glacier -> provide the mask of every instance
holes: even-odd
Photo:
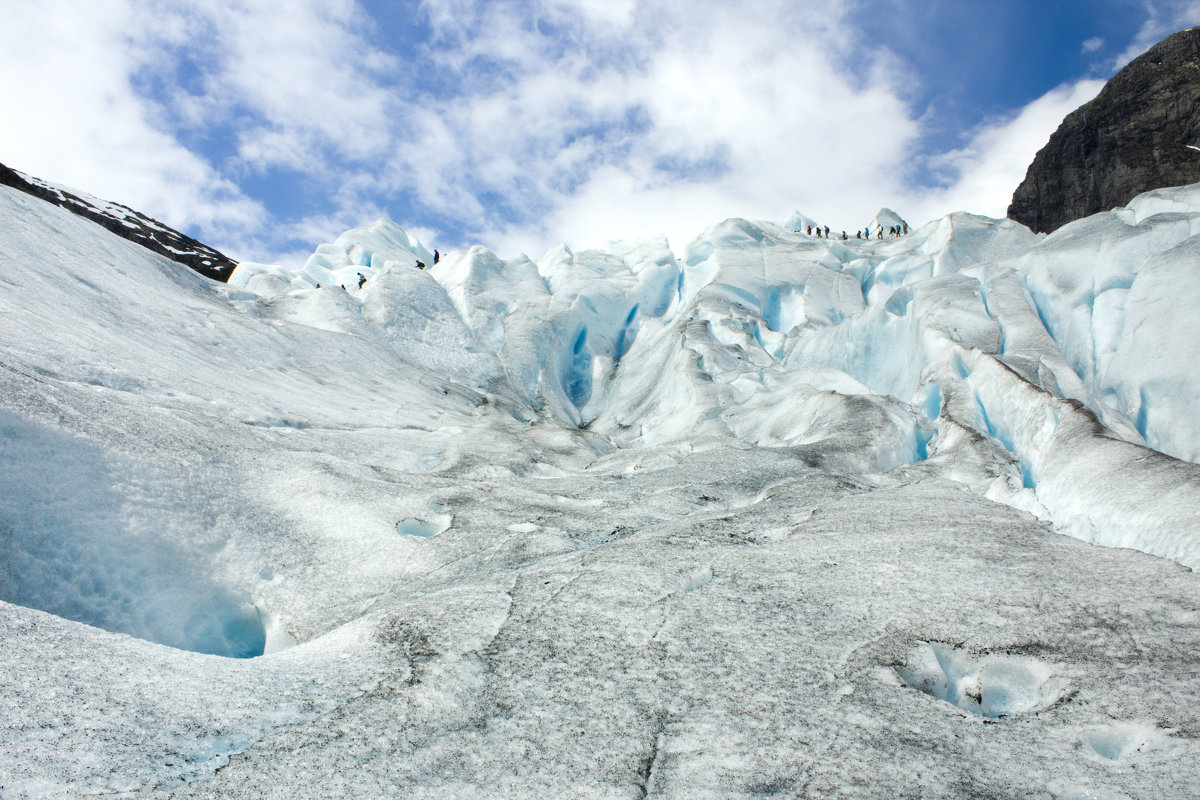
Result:
[[[801,212],[782,223],[731,219],[710,227],[678,253],[662,238],[506,260],[481,247],[434,255],[396,224],[382,219],[320,245],[300,271],[244,262],[220,285],[30,196],[0,186],[0,572],[2,797],[689,797],[1192,797],[1200,783],[1200,581],[1200,394],[1194,309],[1200,289],[1200,185],[1159,190],[1044,237],[1012,222],[958,212],[885,239],[810,238]],[[869,226],[908,224],[885,208]]]

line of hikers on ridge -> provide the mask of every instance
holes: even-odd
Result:
[[[831,238],[831,232],[828,226],[820,226],[808,225],[806,229],[807,235],[811,236],[815,234],[817,238]],[[908,234],[909,230],[906,221],[900,224],[892,226],[888,229],[889,238],[896,238]],[[871,231],[869,227],[860,231],[856,231],[856,239],[871,239]],[[368,279],[360,271],[357,275],[358,279],[358,288],[361,289]],[[415,267],[422,270],[426,269],[426,263],[416,259]],[[435,266],[440,260],[440,253],[435,248],[433,259]],[[877,239],[883,239],[883,228],[881,225],[877,234]],[[840,235],[841,240],[848,240],[847,232],[843,230]],[[316,288],[321,288],[319,282]],[[343,285],[343,289],[348,288]]]
[[[809,225],[806,229],[807,235],[811,236],[815,234],[817,238],[831,238],[831,232],[829,226],[819,226]],[[906,222],[887,228],[889,238],[898,238],[908,234],[909,230]],[[856,232],[856,240],[872,239],[870,227]],[[880,224],[876,239],[884,239],[884,227]],[[843,230],[840,236],[840,240],[848,240],[847,232]]]

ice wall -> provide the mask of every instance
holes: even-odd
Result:
[[[388,296],[443,327],[466,326],[444,342],[498,362],[505,392],[533,415],[602,435],[619,447],[650,446],[694,435],[732,436],[757,446],[791,448],[825,467],[874,475],[919,462],[986,495],[1050,519],[1063,530],[1097,542],[1139,547],[1189,563],[1200,563],[1200,543],[1172,508],[1128,501],[1170,491],[1177,498],[1196,496],[1200,475],[1190,461],[1200,460],[1200,374],[1195,371],[1200,274],[1192,268],[1200,254],[1200,187],[1151,193],[1120,209],[1069,225],[1048,239],[1010,221],[957,212],[897,238],[846,241],[805,235],[798,212],[785,225],[734,219],[712,226],[676,256],[665,240],[613,243],[603,250],[574,252],[563,245],[539,260],[502,260],[480,247],[450,254],[431,270],[424,292]],[[353,267],[364,283],[346,287],[344,313],[380,316],[374,287],[422,250],[400,230],[378,222],[322,246],[290,286],[302,303],[318,262],[330,277]],[[278,287],[272,272],[246,264],[233,282]],[[401,351],[439,346],[406,330],[391,341]],[[486,372],[467,369],[458,378],[478,385]]]

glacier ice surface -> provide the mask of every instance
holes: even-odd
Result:
[[[246,262],[226,286],[210,283],[68,214],[11,191],[0,191],[0,542],[1,795],[67,798],[96,792],[135,797],[626,797],[901,796],[1190,797],[1199,782],[1197,648],[1200,644],[1200,471],[1191,311],[1200,187],[1160,191],[1042,238],[1013,223],[957,212],[893,240],[816,240],[799,224],[725,220],[676,252],[661,238],[505,260],[481,247],[445,254],[439,262],[396,224],[380,220],[319,247],[300,273]]]

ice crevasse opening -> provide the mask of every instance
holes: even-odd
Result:
[[[136,466],[118,461],[89,443],[43,425],[6,414],[0,417],[0,445],[7,468],[0,472],[0,600],[41,610],[75,621],[184,650],[234,658],[261,656],[267,647],[271,619],[242,594],[221,582],[212,563],[151,523],[137,522],[123,488],[154,477]]]

